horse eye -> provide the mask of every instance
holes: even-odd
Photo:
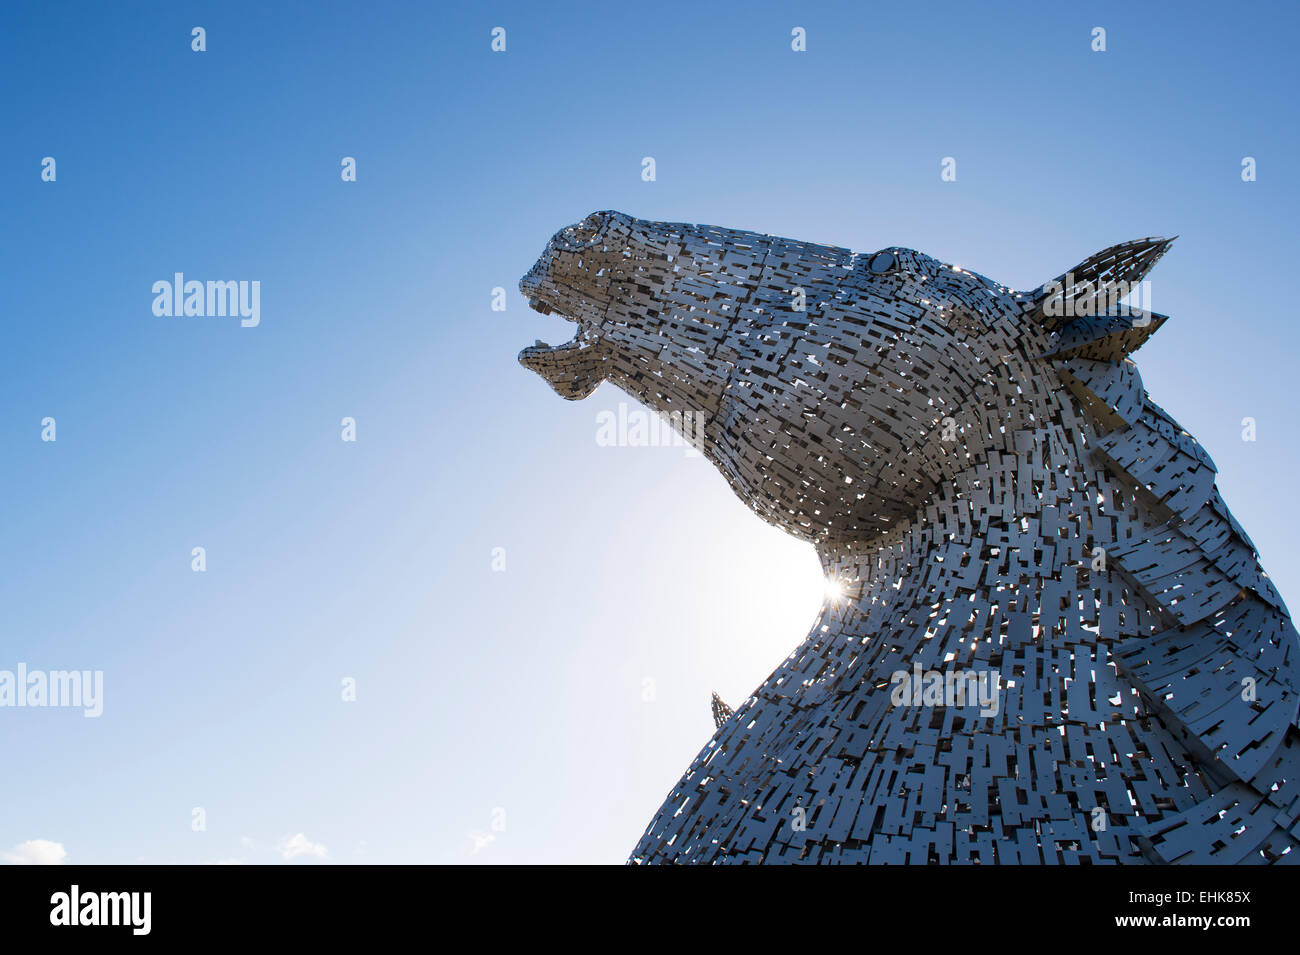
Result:
[[[587,243],[597,235],[605,222],[606,218],[605,213],[594,213],[587,217],[580,223],[565,230],[570,240],[579,245]]]
[[[897,258],[892,252],[878,252],[873,256],[869,262],[868,267],[872,273],[881,274],[894,270],[898,264]]]

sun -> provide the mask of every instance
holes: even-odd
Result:
[[[825,579],[823,594],[826,601],[833,604],[840,602],[846,595],[846,589],[842,580],[836,577],[829,577]]]

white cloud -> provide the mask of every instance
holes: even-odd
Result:
[[[63,864],[67,856],[66,850],[62,844],[42,839],[28,840],[16,846],[11,851],[0,854],[5,863],[17,865],[56,865]]]
[[[311,855],[323,859],[327,857],[328,851],[323,844],[311,842],[303,833],[299,833],[282,841],[278,847],[282,857],[285,861],[289,861],[300,855]]]

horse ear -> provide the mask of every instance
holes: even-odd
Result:
[[[1175,238],[1148,237],[1112,246],[1097,253],[1032,292],[1021,293],[1025,317],[1051,331],[1057,331],[1081,318],[1093,319],[1114,311],[1117,302],[1133,291],[1173,243]]]
[[[1075,318],[1054,335],[1051,347],[1038,357],[1042,359],[1084,358],[1098,361],[1115,362],[1122,361],[1139,348],[1167,320],[1167,316],[1121,305],[1122,314],[1092,316]]]

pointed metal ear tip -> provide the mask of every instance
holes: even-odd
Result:
[[[1029,320],[1056,331],[1081,315],[1097,315],[1101,299],[1126,287],[1130,289],[1141,282],[1163,256],[1176,238],[1149,236],[1109,247],[1093,255],[1032,293],[1025,302],[1024,311]]]

